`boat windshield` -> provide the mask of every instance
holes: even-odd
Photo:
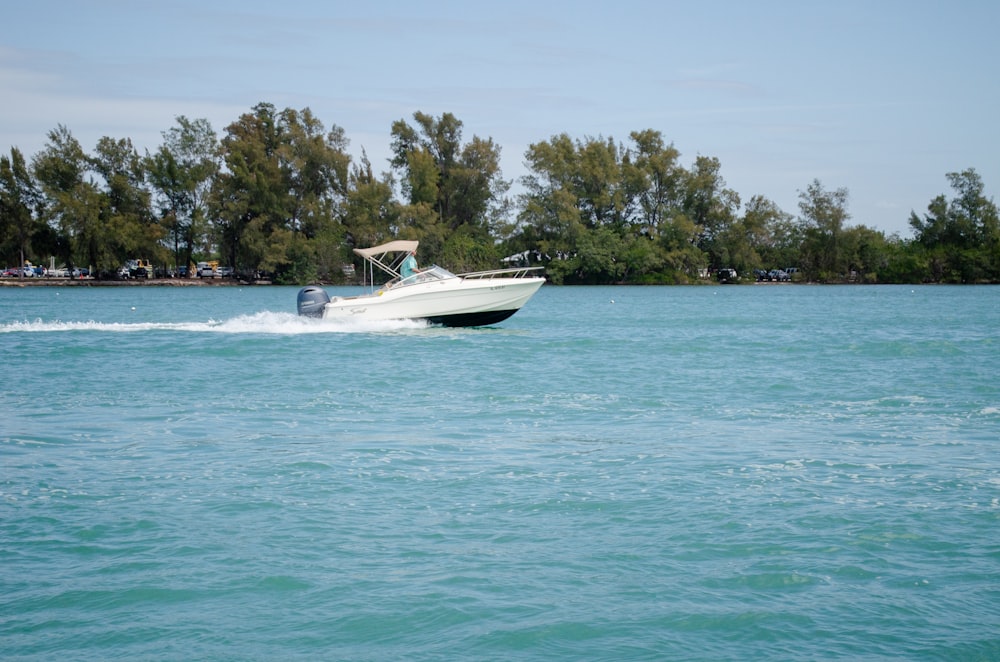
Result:
[[[387,285],[393,287],[397,287],[447,279],[456,278],[457,276],[446,269],[436,265],[423,269],[403,279],[390,281]]]

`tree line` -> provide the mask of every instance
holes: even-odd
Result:
[[[355,259],[351,249],[398,239],[419,239],[423,263],[437,262],[457,272],[494,268],[513,262],[545,266],[548,279],[557,284],[689,283],[726,268],[746,277],[755,271],[796,266],[796,277],[812,282],[951,283],[1000,282],[1000,227],[997,208],[975,169],[945,175],[953,194],[934,197],[923,214],[910,213],[913,238],[903,238],[860,225],[850,225],[847,189],[830,190],[815,179],[799,192],[798,214],[787,213],[762,194],[745,201],[725,184],[718,158],[699,156],[686,168],[677,149],[656,130],[634,131],[624,143],[603,137],[575,139],[564,133],[529,146],[524,156],[528,172],[517,195],[500,170],[500,146],[489,138],[462,139],[462,122],[449,112],[437,117],[420,112],[392,124],[389,170],[377,174],[364,151],[356,163],[347,152],[348,141],[341,127],[328,128],[307,109],[297,110],[260,103],[226,127],[220,139],[207,120],[178,117],[154,153],[140,154],[129,139],[101,138],[89,154],[62,124],[48,133],[46,146],[28,161],[16,146],[0,158],[0,258],[8,264],[54,260],[69,267],[88,266],[109,279],[127,259],[142,258],[165,268],[215,259],[249,280],[264,274],[279,283],[344,282]]]

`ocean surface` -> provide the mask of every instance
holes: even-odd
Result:
[[[410,322],[346,325],[296,317],[294,287],[0,287],[0,660],[1000,660],[1000,287],[759,286],[543,288],[519,314],[492,328],[446,329]]]

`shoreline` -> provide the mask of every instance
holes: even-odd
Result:
[[[201,279],[193,278],[187,279],[181,278],[113,280],[98,280],[87,278],[79,279],[43,277],[30,278],[6,278],[0,279],[0,287],[42,287],[46,286],[73,287],[141,287],[145,286],[166,287],[220,287],[243,286],[270,286],[272,281],[262,280],[254,283],[232,279]]]

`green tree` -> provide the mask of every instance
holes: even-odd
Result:
[[[626,272],[627,266],[623,260],[626,250],[620,235],[613,227],[601,226],[583,233],[578,243],[577,263],[579,267],[576,282],[591,284],[602,284],[617,283],[621,281]]]
[[[347,232],[346,241],[350,248],[366,248],[384,243],[395,237],[399,226],[399,204],[393,197],[394,182],[390,173],[384,173],[380,179],[375,176],[367,154],[363,151],[360,163],[351,168],[347,190],[344,223]]]
[[[625,224],[620,213],[622,175],[617,148],[612,141],[588,138],[584,142],[571,140],[567,134],[560,134],[547,141],[530,145],[525,155],[531,173],[521,180],[526,192],[521,197],[521,212],[518,216],[519,241],[509,243],[510,247],[549,258],[547,270],[552,282],[605,282],[615,277],[610,257],[621,248],[620,228]],[[591,235],[599,229],[603,230],[596,236]]]
[[[646,234],[628,234],[622,240],[620,255],[622,265],[621,280],[627,282],[650,284],[665,282],[663,275],[664,261],[662,252],[654,239]]]
[[[0,157],[0,241],[1,253],[6,259],[15,254],[18,266],[23,266],[30,253],[30,242],[32,237],[38,230],[40,225],[36,211],[40,204],[39,193],[27,165],[23,155],[18,148],[12,147],[10,157],[4,156]]]
[[[346,140],[341,129],[333,127],[328,133],[308,109],[298,111],[287,109],[279,113],[272,104],[260,103],[229,126],[221,142],[225,168],[216,178],[212,193],[212,207],[218,243],[223,260],[247,275],[262,271],[274,273],[279,282],[299,282],[316,279],[315,263],[331,264],[339,261],[340,248],[329,250],[343,238],[342,220],[349,178],[350,160],[345,154]],[[321,246],[328,253],[318,255]],[[339,240],[331,241],[331,234]]]
[[[280,264],[282,256],[274,255],[283,249],[283,244],[269,242],[270,235],[283,224],[289,215],[286,183],[283,178],[278,150],[281,143],[280,128],[275,106],[261,103],[227,127],[221,145],[225,167],[215,179],[211,197],[212,218],[214,222],[214,239],[224,262],[247,274],[252,274],[269,266]]]
[[[890,253],[884,233],[861,225],[847,228],[843,233],[841,248],[847,267],[848,279],[853,282],[872,283],[880,282],[879,273],[885,270],[889,263]]]
[[[698,247],[707,254],[710,267],[715,269],[732,267],[734,260],[747,259],[746,248],[738,231],[730,231],[740,206],[740,199],[737,193],[727,188],[721,174],[721,164],[717,158],[698,156],[684,183],[683,214],[699,228]]]
[[[219,173],[218,138],[207,119],[190,120],[182,115],[176,118],[177,126],[163,133],[164,142],[153,155],[146,157],[146,168],[149,182],[157,199],[161,221],[167,230],[175,266],[186,266],[191,263],[196,244],[206,231],[207,201],[213,179]]]
[[[739,254],[742,258],[734,261],[733,266],[742,274],[749,274],[755,269],[769,270],[775,268],[784,268],[796,265],[797,246],[791,246],[792,242],[789,237],[794,227],[791,216],[780,209],[776,203],[761,195],[752,197],[746,205],[741,219],[735,225],[734,230],[739,234],[733,240],[744,248]]]
[[[97,270],[114,271],[120,263],[113,249],[116,239],[109,234],[107,226],[102,220],[106,205],[106,199],[92,179],[88,178],[89,160],[79,143],[66,126],[61,125],[49,132],[47,145],[32,158],[32,170],[43,196],[41,216],[44,222],[58,228],[60,233],[67,238],[71,253],[68,266],[85,265]]]
[[[561,134],[548,141],[530,145],[524,156],[530,172],[520,180],[525,190],[519,199],[520,212],[517,218],[517,239],[508,242],[511,252],[535,251],[560,261],[569,260],[576,254],[578,241],[586,230],[578,196],[574,189],[575,170],[577,166],[576,148],[567,134]],[[554,262],[549,264],[549,274],[555,283],[575,269],[575,265]]]
[[[315,237],[326,221],[337,216],[346,196],[349,180],[350,158],[346,152],[348,145],[343,129],[334,125],[327,133],[322,123],[307,109],[300,111],[285,109],[281,114],[282,143],[278,150],[283,172],[289,187],[290,216],[289,221],[292,229],[310,238]]]
[[[943,195],[936,196],[928,206],[928,212],[921,218],[911,211],[910,224],[915,232],[915,239],[925,253],[930,271],[929,279],[938,282],[979,282],[1000,280],[1000,225],[997,207],[993,200],[985,196],[985,189],[981,177],[971,168],[959,173],[948,173],[947,177],[955,193],[950,201]]]
[[[627,149],[605,138],[574,141],[564,134],[530,146],[525,156],[531,173],[522,180],[527,192],[522,196],[518,230],[521,250],[540,249],[544,254],[571,257],[565,263],[555,259],[546,266],[551,279],[569,282],[684,282],[697,277],[708,261],[698,242],[707,240],[706,228],[716,235],[729,226],[740,199],[721,181],[718,160],[699,158],[690,174],[677,164],[678,152],[670,145],[665,144],[660,133],[650,130],[630,133],[631,143]]]
[[[284,280],[293,283],[307,282],[320,277],[329,280],[340,260],[339,245],[345,237],[342,221],[349,183],[350,158],[346,152],[348,142],[342,129],[336,125],[326,132],[322,123],[307,109],[300,111],[285,109],[281,115],[283,140],[279,151],[284,175],[288,184],[289,214],[288,225],[294,234],[285,251],[287,265]]]
[[[145,172],[143,160],[133,146],[130,139],[114,139],[103,136],[98,142],[94,154],[89,160],[92,168],[104,183],[102,211],[100,217],[106,250],[110,255],[110,263],[105,262],[100,268],[111,273],[129,258],[144,257],[162,265],[163,259],[162,242],[166,235],[163,227],[156,223],[151,212],[150,194],[145,185]]]
[[[501,258],[494,243],[490,242],[484,242],[478,239],[472,227],[468,225],[463,225],[446,235],[440,253],[442,262],[452,270],[458,273],[477,271],[492,268],[499,263]]]
[[[700,229],[690,218],[685,208],[691,180],[690,173],[678,163],[680,154],[672,144],[666,144],[660,132],[651,130],[630,133],[632,146],[623,159],[623,175],[631,197],[637,203],[630,222],[633,232],[627,243],[627,277],[638,282],[660,282],[664,283],[687,282],[696,277],[706,264],[705,254],[696,246]]]
[[[509,202],[507,195],[511,183],[503,179],[500,167],[500,148],[492,140],[475,137],[467,144],[462,144],[462,122],[449,112],[438,118],[417,111],[413,116],[416,126],[412,126],[401,119],[392,124],[392,167],[400,173],[401,188],[411,207],[411,211],[400,213],[400,236],[408,235],[423,242],[422,251],[426,256],[435,257],[444,244],[443,232],[453,232],[464,226],[463,234],[472,237],[478,244],[489,245],[501,227]],[[437,223],[427,217],[427,209],[437,216]]]
[[[531,145],[525,155],[531,169],[535,174],[530,174],[523,180],[530,199],[540,200],[553,197],[557,191],[563,192],[565,200],[572,199],[577,211],[577,220],[589,231],[609,224],[620,231],[632,222],[645,174],[629,162],[627,169],[624,159],[627,153],[611,139],[589,137],[581,141],[573,141],[564,133],[548,141]]]
[[[665,268],[669,273],[665,275],[666,282],[677,283],[686,283],[697,278],[700,273],[709,266],[707,254],[698,247],[697,243],[701,234],[701,227],[695,223],[683,212],[676,212],[661,229],[659,241],[663,251]]]
[[[425,202],[400,206],[398,213],[399,223],[397,237],[403,239],[420,241],[420,259],[425,262],[435,261],[439,259],[443,252],[446,240],[452,231],[445,225],[437,211],[429,204]]]
[[[623,165],[623,177],[629,190],[637,201],[638,208],[634,222],[640,225],[639,232],[654,238],[662,227],[682,206],[684,188],[687,172],[678,164],[679,152],[671,145],[665,144],[661,133],[653,130],[630,133],[633,145],[632,153]]]
[[[453,221],[448,226],[454,228],[465,226],[476,241],[486,246],[492,245],[492,240],[507,231],[506,221],[512,204],[508,196],[512,183],[503,178],[500,166],[501,148],[490,138],[484,139],[474,135],[471,140],[463,146],[458,166],[451,174],[448,184],[452,189],[450,195]]]
[[[436,207],[439,194],[441,175],[433,154],[426,149],[421,148],[409,152],[406,156],[406,174],[404,180],[404,189],[408,194],[409,204],[414,205],[426,204],[432,207],[440,216],[440,209]]]
[[[577,197],[581,213],[581,219],[589,230],[609,225],[618,230],[622,230],[630,218],[632,209],[632,191],[625,184],[621,151],[612,138],[589,138],[577,143],[577,173],[573,180],[576,184],[574,192]]]
[[[919,283],[928,281],[931,270],[926,249],[918,242],[914,240],[904,240],[895,235],[886,239],[885,252],[885,264],[878,272],[879,283]]]
[[[803,232],[802,255],[801,266],[810,279],[822,281],[842,280],[847,276],[848,268],[846,256],[842,248],[844,225],[850,217],[847,210],[848,192],[844,187],[831,192],[826,190],[817,178],[799,196],[800,222]]]

